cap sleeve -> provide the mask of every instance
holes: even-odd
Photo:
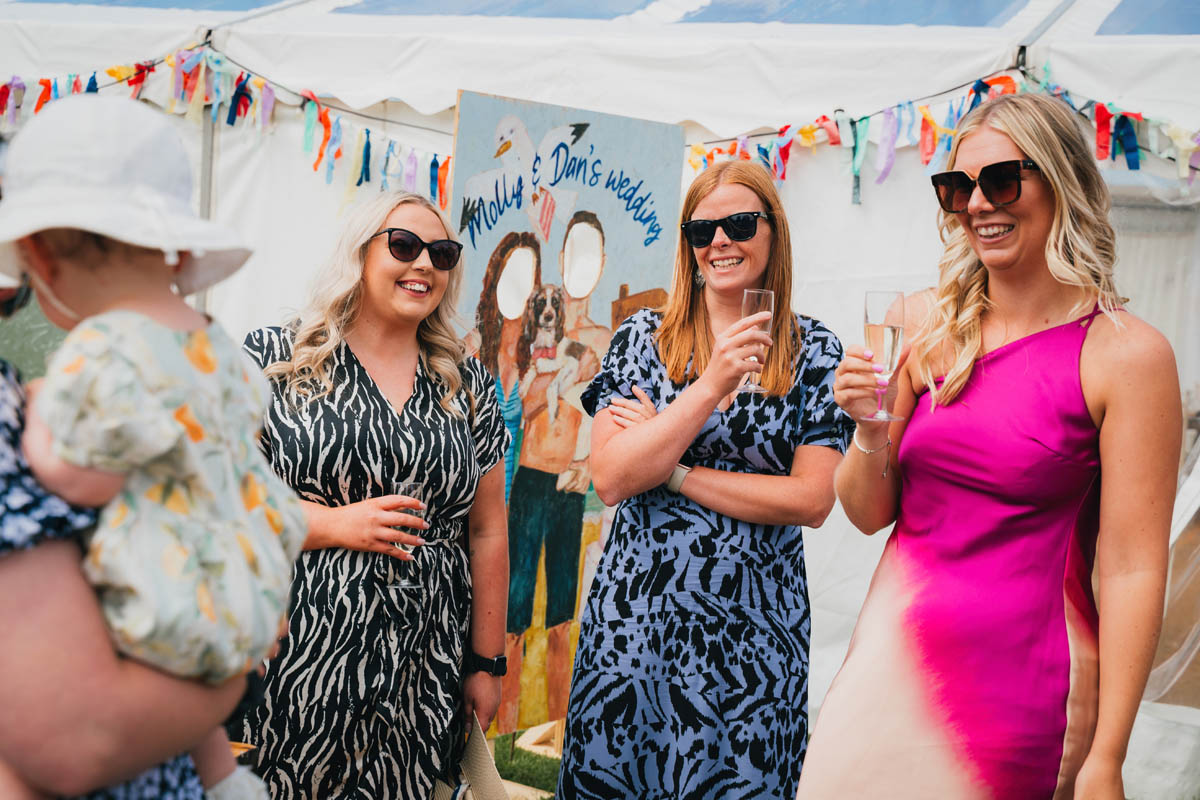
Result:
[[[836,368],[843,358],[843,350],[840,340],[821,323],[801,317],[798,321],[804,333],[804,348],[799,379],[804,393],[799,420],[793,438],[793,446],[812,445],[831,447],[844,454],[854,433],[855,422],[834,402],[833,389]]]
[[[52,449],[59,458],[77,466],[125,473],[150,462],[173,447],[185,431],[185,424],[163,405],[163,395],[168,386],[153,383],[171,380],[164,375],[159,379],[152,378],[153,359],[140,354],[110,322],[87,319],[71,332],[51,360],[36,406],[51,433]]]
[[[474,398],[474,412],[470,419],[472,438],[474,443],[476,458],[482,474],[488,472],[502,459],[511,439],[511,435],[505,426],[496,392],[494,379],[478,359],[471,357],[464,362],[463,373]]]
[[[640,385],[652,398],[657,395],[652,370],[657,354],[654,338],[654,331],[657,326],[657,317],[653,312],[643,309],[625,320],[613,335],[598,372],[582,394],[581,401],[586,412],[592,417],[610,404],[612,396],[633,397],[632,385]]]

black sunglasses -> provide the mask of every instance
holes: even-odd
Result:
[[[28,273],[22,273],[20,285],[16,289],[15,293],[7,299],[0,302],[0,318],[6,318],[11,316],[24,307],[28,302],[32,294]]]
[[[412,262],[418,258],[423,249],[428,249],[431,264],[436,268],[443,271],[449,271],[457,265],[463,244],[449,239],[443,239],[427,242],[409,230],[401,228],[387,228],[369,237],[371,239],[384,234],[388,234],[388,249],[392,256],[402,262]]]
[[[978,179],[972,179],[963,171],[952,171],[935,174],[931,178],[941,208],[948,213],[960,213],[966,211],[977,184],[984,196],[993,207],[1007,206],[1019,199],[1021,192],[1022,170],[1040,170],[1032,160],[1009,160],[988,165],[980,169]]]
[[[682,223],[681,228],[690,246],[694,248],[706,247],[712,242],[718,226],[722,228],[731,241],[745,241],[755,237],[757,230],[757,220],[761,218],[770,221],[769,213],[753,211],[736,213],[717,220],[695,219]]]

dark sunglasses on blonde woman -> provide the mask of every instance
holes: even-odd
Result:
[[[694,248],[708,247],[714,237],[717,227],[721,227],[731,241],[745,241],[754,237],[757,231],[757,222],[759,218],[770,220],[768,213],[755,211],[736,213],[719,220],[694,219],[681,224],[681,228],[690,246]]]
[[[1023,171],[1039,171],[1038,167],[1032,160],[1004,160],[981,168],[977,179],[972,179],[963,171],[952,171],[935,174],[931,178],[941,208],[948,213],[966,212],[976,184],[993,207],[1002,207],[1013,203],[1020,198]]]
[[[439,270],[449,271],[457,265],[463,245],[450,239],[443,239],[426,242],[409,230],[401,228],[386,228],[370,237],[371,239],[386,233],[389,252],[399,261],[407,263],[416,260],[423,249],[428,249],[431,264]]]

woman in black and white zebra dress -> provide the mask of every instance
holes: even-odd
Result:
[[[473,710],[486,729],[499,704],[508,574],[503,455],[508,439],[490,374],[465,352],[450,323],[462,281],[461,248],[443,217],[420,195],[384,194],[350,214],[335,253],[318,277],[308,306],[291,325],[252,331],[244,345],[272,380],[274,395],[262,442],[274,468],[305,502],[311,529],[296,570],[289,636],[266,672],[266,699],[236,733],[257,747],[250,757],[277,800],[300,798],[426,798],[436,778],[453,772],[464,722]],[[421,498],[396,493],[401,481],[422,483]]]

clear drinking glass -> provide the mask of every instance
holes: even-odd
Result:
[[[903,293],[890,291],[869,291],[865,293],[864,310],[865,347],[873,353],[873,363],[884,367],[877,375],[890,381],[896,369],[903,348],[904,330],[904,302]],[[863,421],[891,421],[903,419],[884,410],[884,400],[887,390],[881,387],[877,390],[878,406],[876,413],[858,418]]]
[[[393,494],[407,496],[424,502],[424,487],[420,482],[397,482],[393,488]],[[401,588],[420,588],[420,584],[408,577],[401,577],[395,585]],[[402,513],[425,519],[426,510],[412,508],[401,509]],[[404,561],[397,567],[405,576],[411,576],[413,569],[413,562]],[[415,546],[397,542],[393,545],[407,553],[413,553]],[[420,535],[421,530],[397,525],[395,529],[414,535]]]
[[[743,294],[742,311],[743,318],[765,311],[771,313],[773,319],[774,291],[762,289],[746,289]],[[761,373],[751,372],[747,374],[745,382],[739,387],[739,391],[751,393],[762,393],[766,390],[761,386],[760,379]],[[772,319],[768,319],[757,327],[764,331],[770,333]],[[751,360],[758,360],[757,356],[750,356]]]

